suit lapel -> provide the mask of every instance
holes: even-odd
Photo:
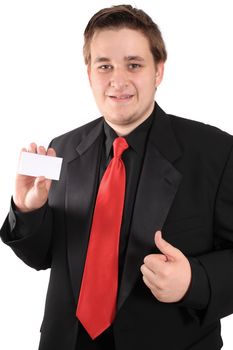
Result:
[[[67,238],[68,254],[68,258],[70,273],[74,296],[76,303],[79,292],[88,242],[91,222],[98,182],[99,167],[103,138],[103,123],[100,121],[83,140],[76,149],[76,157],[70,161],[67,166],[66,210]]]
[[[156,105],[156,113],[150,134],[148,140],[147,148],[138,188],[132,221],[130,235],[118,298],[118,311],[131,291],[137,279],[140,275],[140,268],[146,255],[156,251],[154,240],[155,231],[162,228],[173,201],[182,177],[172,164],[182,154],[177,143],[172,130],[169,119],[163,111]]]

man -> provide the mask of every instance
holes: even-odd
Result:
[[[84,55],[91,87],[102,117],[53,140],[48,151],[32,143],[26,151],[47,155],[57,155],[63,158],[61,179],[51,185],[51,181],[42,177],[35,178],[18,174],[10,212],[1,230],[1,237],[25,263],[36,269],[52,268],[47,296],[44,319],[41,328],[40,350],[134,349],[217,350],[222,348],[219,319],[233,312],[233,285],[231,278],[233,263],[232,247],[233,243],[233,157],[231,153],[233,141],[231,136],[213,127],[167,114],[154,102],[154,94],[163,77],[166,49],[158,27],[145,12],[126,5],[120,5],[101,10],[92,17],[85,31]]]

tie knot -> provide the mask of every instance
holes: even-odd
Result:
[[[126,139],[122,137],[118,137],[114,140],[113,145],[113,147],[114,157],[118,157],[120,158],[123,152],[129,147],[126,140],[124,140]]]

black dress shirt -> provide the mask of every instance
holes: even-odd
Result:
[[[126,187],[125,200],[121,228],[119,250],[119,285],[120,283],[123,269],[130,229],[130,227],[137,188],[143,163],[145,149],[146,147],[147,138],[153,119],[153,115],[152,115],[129,134],[125,138],[129,146],[127,150],[123,153],[122,157],[126,170]],[[105,121],[104,123],[105,141],[103,147],[100,169],[100,179],[101,179],[105,170],[113,156],[113,142],[118,135],[116,133]]]

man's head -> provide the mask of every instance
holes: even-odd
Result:
[[[101,10],[90,20],[85,31],[84,57],[87,67],[90,84],[98,107],[108,124],[120,135],[125,135],[129,133],[144,121],[152,113],[154,106],[154,96],[157,88],[162,80],[163,76],[164,63],[166,59],[166,50],[159,30],[156,24],[143,11],[135,9],[130,6],[122,5]]]
[[[125,28],[133,29],[141,32],[147,39],[149,43],[150,49],[156,65],[159,62],[165,62],[167,58],[167,54],[164,42],[160,31],[157,25],[152,20],[143,10],[134,8],[130,5],[118,5],[102,9],[95,14],[90,20],[85,29],[84,34],[84,44],[83,51],[85,64],[89,65],[91,58],[90,45],[95,32],[103,30],[112,29],[110,30]]]

